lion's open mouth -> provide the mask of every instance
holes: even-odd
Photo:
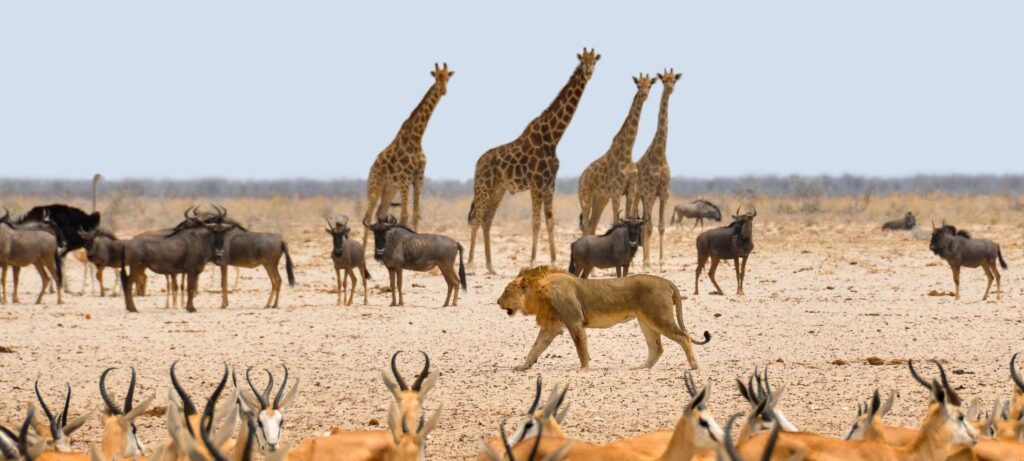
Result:
[[[514,311],[510,309],[502,309],[505,310],[508,316],[512,316],[514,315]]]

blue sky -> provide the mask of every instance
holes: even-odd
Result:
[[[0,176],[86,178],[99,171],[109,177],[360,178],[431,84],[432,63],[447,61],[456,72],[424,138],[429,178],[471,178],[476,158],[488,148],[510,141],[550,102],[576,65],[575,54],[586,45],[603,54],[559,151],[562,176],[574,176],[604,151],[624,118],[635,89],[630,76],[671,67],[684,74],[672,98],[668,152],[674,175],[704,177],[746,174],[852,174],[899,176],[920,173],[1024,173],[1024,62],[1022,58],[1024,2],[874,1],[597,2],[569,1],[471,2],[203,1],[98,1],[0,2]],[[641,156],[654,132],[660,85],[645,106],[634,156]]]

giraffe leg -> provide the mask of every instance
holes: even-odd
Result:
[[[409,196],[409,187],[410,186],[406,185],[400,188],[400,203],[401,209],[400,218],[399,222],[404,225],[408,225],[409,213],[408,214]]]
[[[552,264],[556,262],[556,252],[554,234],[554,229],[555,223],[553,217],[553,191],[549,191],[544,197],[543,203],[545,223],[547,230],[550,256]]]
[[[372,177],[368,183],[368,193],[367,206],[363,221],[364,223],[371,222],[371,218],[373,215],[373,210],[381,199],[382,190],[375,180]],[[364,229],[362,241],[363,248],[366,249],[367,240],[370,233],[368,230]]]
[[[604,209],[608,202],[608,199],[604,197],[596,197],[592,200],[591,207],[591,216],[589,221],[586,235],[595,235],[597,227]]]
[[[591,218],[592,206],[590,195],[586,190],[581,190],[578,195],[581,211],[579,221],[580,230],[584,236],[588,235],[589,223]]]
[[[640,206],[643,208],[642,217],[645,221],[643,231],[643,263],[644,269],[649,268],[650,254],[650,238],[653,232],[653,224],[651,221],[651,204],[646,197],[639,197]]]
[[[532,241],[530,266],[534,266],[536,259],[538,242],[541,222],[541,215],[543,204],[542,198],[538,191],[531,190],[531,204],[532,208],[531,221],[531,227]]]
[[[659,198],[659,217],[658,221],[659,241],[659,264],[663,264],[663,238],[665,230],[665,222],[666,204],[668,200],[668,193],[663,193]]]
[[[413,216],[412,227],[415,231],[419,229],[419,223],[421,215],[420,201],[422,188],[424,179],[422,169],[420,173],[414,181],[412,185],[413,191]]]
[[[504,189],[494,190],[494,195],[491,196],[490,203],[486,205],[483,211],[483,235],[486,265],[489,274],[496,274],[493,268],[491,253],[490,232],[497,209],[504,195]]]

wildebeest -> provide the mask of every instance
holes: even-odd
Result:
[[[33,207],[16,222],[20,224],[31,222],[41,222],[45,220],[51,221],[55,227],[60,230],[60,237],[64,242],[61,258],[67,253],[84,247],[84,242],[78,234],[79,230],[90,231],[96,229],[100,223],[100,214],[96,212],[90,214],[78,208],[60,204],[53,204]]]
[[[747,259],[754,247],[752,240],[753,220],[757,214],[756,209],[740,216],[738,208],[730,225],[706,231],[700,234],[696,240],[698,260],[695,276],[695,286],[694,295],[699,294],[699,278],[709,257],[711,258],[711,265],[708,271],[708,276],[717,290],[715,294],[725,294],[715,280],[715,273],[720,260],[735,260],[734,265],[737,277],[737,295],[744,294],[743,287]]]
[[[336,305],[351,305],[356,291],[357,278],[353,269],[358,269],[363,280],[364,300],[364,305],[368,304],[367,280],[371,277],[366,267],[364,246],[350,239],[350,230],[348,226],[348,217],[344,217],[343,220],[337,220],[333,223],[328,219],[327,233],[331,235],[333,240],[333,246],[331,256],[336,274],[338,296]],[[350,279],[352,283],[351,292],[346,296],[347,286]],[[344,276],[341,274],[344,269]]]
[[[138,312],[134,302],[131,286],[140,282],[140,274],[147,269],[162,275],[174,275],[184,273],[187,297],[186,308],[189,312],[195,312],[194,299],[198,286],[198,278],[207,263],[214,259],[214,234],[227,232],[232,226],[221,226],[199,222],[198,227],[186,227],[180,226],[162,238],[138,237],[125,241],[122,256],[121,280],[126,304],[126,309],[130,312]]]
[[[105,296],[105,285],[103,279],[103,270],[108,267],[115,269],[115,281],[116,279],[116,269],[121,268],[120,257],[123,247],[123,241],[119,240],[112,232],[98,228],[90,231],[78,231],[77,233],[82,240],[88,261],[96,266],[95,276],[100,288],[100,297]]]
[[[457,307],[460,283],[463,290],[468,290],[463,258],[463,246],[447,236],[418,233],[407,227],[398,223],[394,216],[390,215],[372,225],[364,219],[363,225],[373,233],[375,246],[374,259],[379,261],[388,268],[392,298],[391,306],[404,306],[402,270],[410,270],[424,272],[437,267],[441,272],[448,286],[444,308],[450,304]],[[459,268],[457,276],[454,268],[456,254],[459,260]]]
[[[916,226],[916,219],[912,212],[908,211],[903,218],[886,222],[882,226],[882,230],[913,230]]]
[[[932,225],[933,230],[929,248],[937,255],[947,261],[951,268],[955,285],[955,298],[960,300],[960,271],[961,267],[975,268],[982,267],[988,280],[983,300],[987,298],[994,278],[997,286],[997,298],[1001,297],[1001,277],[996,262],[1004,269],[1009,268],[1002,256],[999,245],[989,240],[972,238],[968,232],[944,223],[939,227]]]
[[[40,305],[51,277],[56,281],[58,305],[62,303],[63,272],[60,247],[57,236],[59,232],[44,214],[42,222],[31,222],[16,224],[9,222],[10,213],[5,207],[5,214],[0,219],[0,292],[0,304],[6,304],[6,278],[8,266],[12,266],[13,280],[12,302],[18,303],[18,288],[21,268],[30,265],[35,267],[41,278],[41,288],[35,303]]]
[[[262,266],[266,270],[272,286],[265,308],[278,308],[282,279],[278,268],[282,254],[285,259],[285,265],[289,286],[294,286],[295,282],[294,267],[286,244],[281,236],[277,234],[249,231],[237,224],[218,222],[214,218],[213,223],[207,222],[202,223],[213,231],[213,262],[221,268],[222,309],[228,307],[227,266],[251,268]],[[226,217],[226,210],[222,210],[222,218]]]
[[[717,222],[721,222],[721,213],[719,207],[707,200],[699,199],[689,203],[676,205],[670,220],[670,225],[677,224],[681,224],[684,218],[696,219],[691,230],[699,224],[703,229],[704,219],[709,219]]]
[[[636,218],[618,219],[615,225],[601,236],[584,236],[572,243],[570,249],[570,260],[568,272],[579,277],[586,279],[594,268],[615,268],[617,277],[627,276],[632,261],[638,249],[642,244],[643,227],[647,220]]]

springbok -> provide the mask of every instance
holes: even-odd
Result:
[[[536,437],[541,433],[547,433],[549,437],[568,439],[561,426],[568,413],[570,406],[565,399],[568,389],[568,385],[560,386],[556,385],[550,393],[543,408],[539,407],[543,386],[542,378],[539,374],[536,380],[534,397],[525,415],[526,417],[512,433],[504,438],[492,437],[484,442],[486,449],[481,451],[477,457],[477,461],[487,461],[491,459],[485,450],[489,450],[501,456],[507,454],[507,445],[514,446],[525,439]]]
[[[30,406],[17,434],[6,428],[0,425],[0,431],[3,435],[0,438],[0,455],[4,461],[35,461],[44,451],[46,442],[42,440],[32,441],[29,431],[35,417],[35,408]]]
[[[492,461],[505,461],[506,456],[509,461],[560,461],[566,458],[569,451],[577,442],[560,437],[543,437],[543,423],[537,419],[533,423],[537,429],[537,433],[532,442],[524,442],[514,445],[510,442],[505,430],[506,420],[501,423],[499,430],[503,453],[499,454],[492,449],[489,443],[483,443],[481,453],[477,458]],[[622,461],[626,461],[640,458],[634,458],[628,451],[616,450],[616,455],[625,455],[614,459]],[[597,450],[595,445],[581,443],[585,447],[579,452],[591,455]],[[592,456],[583,459],[602,459]]]
[[[331,235],[333,240],[333,246],[331,257],[336,274],[338,298],[337,305],[351,306],[355,294],[357,278],[353,270],[358,268],[362,281],[364,296],[364,305],[368,304],[367,280],[371,277],[366,267],[364,247],[350,238],[350,229],[347,224],[349,219],[345,216],[343,221],[337,220],[333,223],[328,219],[327,233]],[[351,293],[346,297],[347,286],[350,278],[352,283]],[[344,269],[344,276],[341,275]]]
[[[70,436],[87,422],[91,414],[85,414],[68,422],[72,394],[70,384],[66,384],[66,393],[63,407],[61,411],[55,415],[47,405],[39,387],[39,379],[36,379],[34,387],[36,396],[46,418],[45,422],[33,420],[35,430],[37,434],[47,440],[46,448],[63,453],[71,452]]]
[[[103,424],[104,429],[103,433],[102,452],[104,460],[119,459],[127,457],[137,460],[141,457],[145,449],[144,445],[138,439],[135,419],[147,410],[154,399],[155,395],[146,399],[137,406],[132,405],[136,383],[136,370],[132,367],[128,390],[125,396],[123,407],[118,405],[116,401],[111,397],[106,387],[106,376],[116,368],[105,369],[100,377],[99,384],[100,393],[106,409]]]
[[[382,370],[381,375],[386,387],[393,395],[401,413],[408,419],[407,424],[413,424],[421,417],[423,400],[430,391],[435,387],[439,373],[431,373],[429,356],[426,352],[420,351],[424,359],[424,366],[410,387],[398,370],[397,359],[401,351],[397,351],[391,356],[390,367],[394,380],[389,376],[386,371]]]
[[[288,385],[289,373],[287,366],[283,366],[284,372],[282,383],[273,400],[270,402],[270,394],[274,384],[273,375],[269,370],[265,370],[268,376],[268,383],[263,392],[259,392],[253,383],[251,377],[252,366],[246,372],[246,380],[252,392],[252,396],[243,391],[238,392],[241,398],[255,418],[258,426],[257,437],[261,452],[266,453],[275,452],[279,450],[285,411],[295,399],[299,388],[299,379],[296,378],[295,383],[286,395],[285,391]]]

